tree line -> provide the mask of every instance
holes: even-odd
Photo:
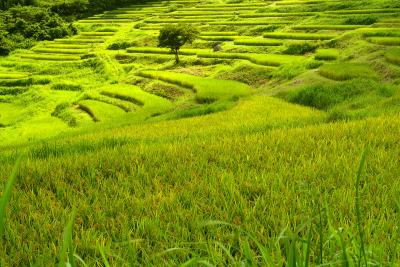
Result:
[[[147,0],[67,0],[57,3],[51,3],[51,1],[31,0],[0,0],[0,56],[8,55],[12,51],[16,49],[26,49],[32,47],[36,41],[47,40],[52,40],[76,34],[78,30],[71,24],[74,20],[103,12],[115,8],[134,3],[142,3]]]

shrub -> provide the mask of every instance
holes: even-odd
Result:
[[[110,44],[107,48],[109,50],[117,50],[126,49],[132,46],[134,46],[134,44],[133,42],[125,41],[121,41],[123,40],[115,42],[114,42]]]
[[[305,43],[300,43],[290,44],[284,52],[285,54],[294,55],[305,55],[303,54],[314,52],[318,46],[317,45],[304,42]]]

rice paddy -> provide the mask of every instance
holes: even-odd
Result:
[[[73,22],[79,31],[72,37],[40,42],[31,49],[18,49],[0,61],[0,266],[386,266],[398,266],[400,262],[399,202],[400,186],[399,144],[400,95],[399,6],[395,0],[350,0],[208,1],[172,0],[128,5]],[[179,51],[180,62],[176,63],[170,49],[158,47],[159,30],[170,24],[194,25],[200,33],[193,43],[184,45]],[[21,155],[20,165],[14,166]]]

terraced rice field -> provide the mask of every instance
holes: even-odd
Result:
[[[29,50],[18,50],[0,60],[0,174],[10,174],[17,154],[22,153],[28,160],[22,166],[5,236],[0,246],[0,266],[52,266],[60,261],[57,257],[64,226],[73,209],[77,210],[74,232],[75,259],[82,259],[82,266],[156,266],[396,266],[400,265],[398,217],[399,175],[400,49],[400,9],[394,0],[327,0],[207,1],[173,0],[126,6],[74,22],[79,31],[74,37],[41,42]],[[189,24],[198,28],[200,34],[192,44],[187,44],[179,51],[181,62],[177,64],[169,49],[158,47],[159,29],[170,24]],[[366,146],[371,149],[365,168],[357,175],[358,161]],[[361,198],[354,192],[356,177],[360,178]]]

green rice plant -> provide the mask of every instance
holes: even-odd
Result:
[[[279,46],[283,45],[283,42],[279,40],[268,40],[256,38],[254,39],[240,39],[234,40],[234,44],[237,45],[256,46]]]
[[[179,11],[179,12],[171,14],[159,14],[159,16],[169,16],[173,15],[175,17],[184,17],[199,16],[215,17],[215,12],[209,11],[211,12],[207,12],[203,11],[204,12],[198,11]],[[222,11],[217,13],[219,14],[217,15],[223,15],[227,16],[232,17],[232,11]]]
[[[112,32],[83,32],[79,33],[80,35],[85,36],[91,36],[89,37],[98,36],[102,37],[107,36],[112,36],[116,33]]]
[[[314,0],[310,0],[292,1],[284,0],[276,3],[276,5],[280,6],[281,5],[307,5],[323,3],[330,2],[335,2],[333,1],[328,1]]]
[[[0,96],[3,95],[19,95],[24,93],[29,90],[29,87],[0,87]]]
[[[325,110],[331,109],[335,106],[346,101],[350,103],[353,100],[359,98],[364,95],[373,94],[375,98],[382,96],[384,97],[392,94],[391,89],[388,87],[366,77],[364,78],[359,78],[346,81],[339,83],[320,83],[304,86],[294,91],[283,93],[281,96],[290,102]]]
[[[22,79],[27,77],[31,74],[25,73],[15,73],[11,72],[3,73],[5,72],[1,73],[0,71],[0,79]]]
[[[183,87],[188,88],[196,92],[196,97],[198,101],[202,103],[206,103],[213,102],[220,99],[224,99],[230,97],[236,96],[236,97],[248,95],[250,93],[250,89],[247,85],[234,81],[212,79],[210,78],[204,78],[191,75],[171,72],[161,71],[143,71],[138,74],[144,77],[162,80],[162,81],[171,83],[176,84]]]
[[[339,35],[329,34],[307,33],[302,33],[288,32],[290,33],[282,32],[275,32],[273,33],[264,33],[264,38],[284,39],[305,40],[330,40],[335,38]]]
[[[59,255],[59,261],[58,266],[61,267],[68,266],[75,267],[77,266],[74,253],[75,253],[75,250],[73,244],[73,227],[76,215],[76,211],[75,209],[72,213],[68,222],[64,229],[62,241],[62,246]]]
[[[87,99],[89,100],[83,100],[78,102],[79,108],[86,112],[92,117],[94,121],[98,122],[99,120],[100,122],[109,121],[118,118],[122,117],[125,113],[125,110],[124,110],[117,106],[103,102],[95,100]]]
[[[364,232],[361,223],[361,198],[360,193],[361,181],[362,173],[364,169],[365,164],[368,150],[368,146],[362,154],[359,166],[356,177],[356,185],[355,183],[356,191],[356,197],[355,204],[357,219],[357,229],[359,237],[360,244],[359,255],[359,261],[361,264],[363,261],[365,266],[368,266],[368,261],[365,249],[364,238]]]
[[[62,82],[60,83],[56,83],[51,86],[51,89],[53,90],[57,90],[74,91],[82,91],[83,89],[82,85],[78,84],[76,84],[69,82]]]
[[[12,79],[0,80],[0,86],[16,87],[21,86],[39,85],[43,85],[48,84],[52,81],[49,78],[45,77],[28,77],[30,78],[16,79]]]
[[[238,38],[240,38],[240,36],[200,36],[199,39],[207,41],[233,41]]]
[[[21,157],[19,157],[16,162],[14,166],[10,176],[5,186],[0,199],[0,241],[3,237],[5,227],[6,213],[6,208],[11,198],[12,190],[14,185],[17,178],[18,173],[21,161]]]
[[[73,115],[70,111],[71,105],[72,104],[68,102],[64,102],[57,105],[54,110],[51,114],[51,116],[56,117],[68,124],[68,126],[75,127],[77,126],[77,118],[73,116]]]
[[[375,16],[350,16],[344,20],[344,24],[351,25],[368,25],[375,24],[378,20],[379,19]]]
[[[313,52],[317,49],[318,45],[307,43],[309,42],[305,42],[301,43],[294,43],[287,45],[287,47],[283,52],[284,54],[293,55],[303,55],[308,53]]]
[[[164,113],[171,108],[171,102],[164,98],[149,93],[142,90],[136,86],[126,84],[122,86],[119,85],[115,86],[109,86],[102,88],[101,93],[103,95],[117,99],[130,102],[140,108],[146,113],[151,115]]]
[[[334,64],[328,64],[324,65],[319,68],[319,73],[323,76],[330,79],[335,80],[341,81],[356,78],[363,77],[373,79],[378,79],[378,75],[366,64],[360,63],[338,63]]]
[[[118,28],[112,27],[100,27],[102,28],[98,28],[94,31],[97,32],[113,33],[118,32]],[[85,32],[80,33],[84,35]]]
[[[144,21],[149,24],[152,23],[150,24],[171,23],[207,23],[216,21],[216,19],[153,19],[149,20]]]
[[[279,66],[283,64],[297,62],[305,58],[304,57],[298,56],[280,55],[266,54],[244,53],[232,53],[214,52],[210,52],[206,53],[202,52],[197,54],[198,57],[203,58],[211,58],[234,59],[240,59],[247,60],[253,63],[261,65],[270,66]]]
[[[339,55],[339,50],[335,49],[317,49],[316,53],[314,58],[317,60],[334,60],[338,59]]]
[[[389,50],[385,53],[385,59],[389,62],[393,63],[394,64],[400,65],[400,48],[393,48]]]
[[[79,23],[99,24],[118,23],[116,24],[126,23],[130,23],[133,21],[130,19],[123,19],[115,18],[109,19],[95,18],[89,19],[90,18],[83,20],[78,21],[80,22]]]
[[[369,9],[351,10],[343,10],[327,11],[324,13],[329,14],[364,14],[383,13],[398,13],[400,10],[400,9],[394,8],[386,8],[384,9]]]
[[[216,4],[211,4],[201,5],[204,7],[250,7],[259,6],[264,7],[262,6],[267,6],[265,2],[254,2],[250,3],[234,3]]]
[[[46,48],[63,49],[72,49],[85,50],[90,48],[92,46],[89,44],[62,44],[52,43],[50,44],[44,44],[45,49]]]
[[[131,47],[127,49],[128,54],[129,53],[141,53],[160,54],[171,54],[171,53],[170,49],[166,48],[150,47]],[[184,48],[179,50],[179,54],[184,55],[195,55],[199,53],[205,52],[209,52],[211,50],[207,49],[186,49]]]
[[[102,39],[55,39],[54,42],[62,44],[91,44],[104,43],[104,40]]]
[[[380,22],[385,23],[396,23],[394,24],[400,23],[400,19],[398,18],[383,18],[385,19],[381,19]]]
[[[104,36],[91,36],[81,35],[77,35],[73,37],[75,38],[73,39],[93,39],[105,41],[106,40]]]
[[[362,27],[362,25],[321,25],[317,24],[319,25],[301,25],[292,27],[292,29],[299,30],[336,30],[340,31],[345,30],[343,31],[350,30],[354,30]]]
[[[84,93],[84,98],[87,100],[91,100],[105,103],[119,108],[126,112],[131,112],[136,110],[136,106],[131,103],[131,101],[122,100],[106,94],[94,92]]]
[[[279,12],[277,13],[259,13],[243,14],[239,14],[239,17],[244,18],[254,18],[273,17],[293,17],[312,16],[316,14],[317,13],[311,12],[297,12],[289,13]]]
[[[366,39],[368,41],[375,44],[389,46],[399,46],[400,44],[400,37],[370,37]]]
[[[247,84],[254,88],[257,88],[264,85],[268,83],[272,75],[271,74],[277,69],[274,67],[270,67],[262,66],[250,63],[241,63],[233,69],[228,70],[219,72],[215,77],[215,78],[227,80],[233,80]]]
[[[77,55],[81,54],[85,54],[87,51],[88,50],[78,49],[68,49],[50,48],[44,48],[38,47],[33,49],[32,50],[32,51],[40,53],[51,54],[77,54]]]
[[[235,36],[239,35],[238,32],[230,31],[223,32],[225,31],[219,32],[210,32],[212,31],[206,32],[203,31],[199,33],[201,34],[199,35],[204,36]]]
[[[228,10],[232,12],[235,11],[250,11],[259,9],[259,7],[255,6],[251,7],[213,7],[205,8],[207,7],[189,8],[191,9],[187,8],[181,9],[181,11],[213,11],[217,12],[222,11],[226,11]]]
[[[362,28],[357,30],[359,32],[361,32],[364,37],[374,37],[378,36],[383,37],[400,37],[400,28]]]
[[[210,22],[207,24],[212,25],[224,25],[243,26],[249,26],[253,25],[257,26],[264,25],[272,25],[289,24],[292,22],[288,21],[246,21],[242,20],[244,21],[222,21]]]
[[[19,56],[23,59],[41,60],[50,61],[76,61],[81,60],[81,57],[79,56],[66,55],[58,54],[22,54]]]

